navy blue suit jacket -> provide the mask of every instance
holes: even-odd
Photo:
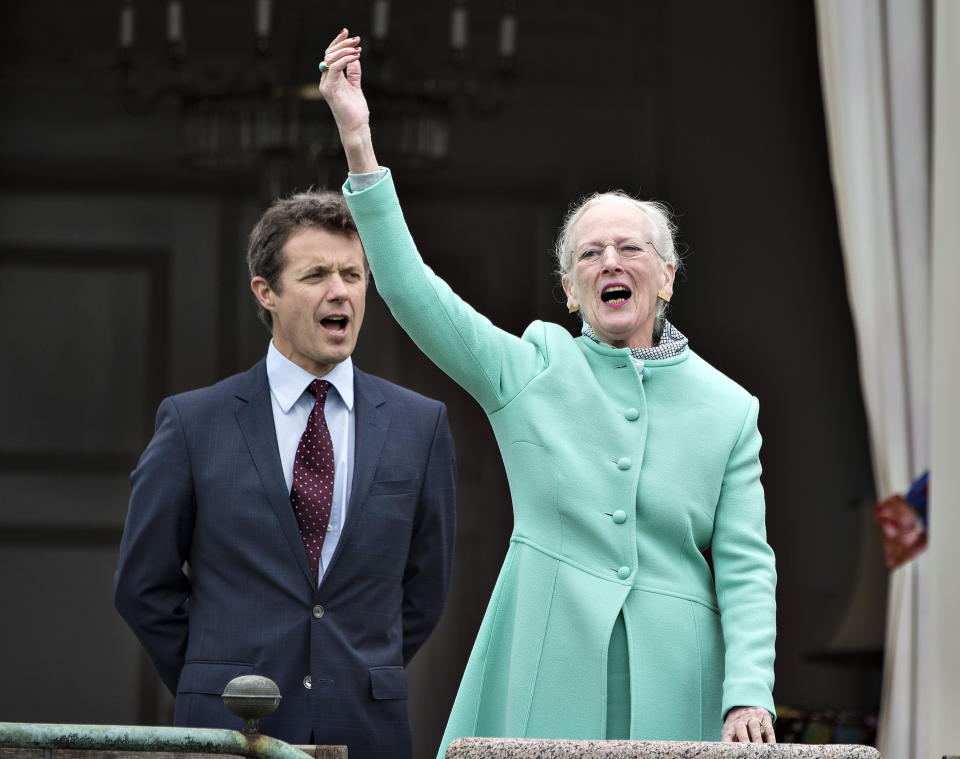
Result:
[[[454,540],[455,457],[444,405],[355,369],[356,443],[352,490],[343,533],[321,584],[315,588],[281,468],[264,360],[251,369],[208,387],[167,398],[160,404],[155,433],[131,477],[132,491],[114,586],[115,602],[176,698],[175,723],[182,726],[240,728],[240,720],[228,713],[219,698],[225,684],[236,675],[256,673],[275,679],[283,696],[278,710],[261,722],[261,732],[292,743],[347,744],[351,759],[404,758],[412,754],[404,668],[438,622],[448,586]]]

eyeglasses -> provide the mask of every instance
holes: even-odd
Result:
[[[634,242],[623,242],[616,246],[617,253],[622,260],[626,260],[637,259],[645,255],[649,255],[651,251],[661,258],[663,258],[651,240],[641,245]],[[609,245],[602,248],[588,248],[577,255],[577,263],[596,264],[603,258],[603,253]]]

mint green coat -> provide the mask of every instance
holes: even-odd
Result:
[[[357,194],[344,187],[379,291],[400,324],[427,355],[478,401],[490,419],[503,459],[513,500],[514,528],[507,553],[462,680],[441,746],[462,735],[603,739],[606,725],[607,651],[614,622],[622,613],[627,630],[632,739],[719,740],[723,715],[734,705],[760,706],[774,712],[772,697],[775,630],[775,558],[766,541],[756,399],[688,349],[675,358],[648,361],[639,373],[627,351],[570,336],[562,326],[536,321],[519,338],[500,330],[460,299],[422,263],[407,229],[389,176]],[[703,552],[712,553],[715,580]]]

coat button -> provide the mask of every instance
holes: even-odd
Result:
[[[303,679],[303,686],[307,689],[312,689],[312,680],[311,675],[307,674]]]
[[[630,576],[631,572],[630,568],[626,566],[621,566],[617,572],[618,579],[625,580]]]
[[[635,407],[631,407],[626,409],[624,413],[625,419],[629,421],[635,421],[639,418],[640,414],[639,410]]]
[[[625,510],[616,510],[612,515],[613,521],[617,524],[622,524],[626,521],[627,517]]]
[[[617,462],[617,467],[621,470],[629,470],[632,465],[632,460],[628,457],[621,457]]]
[[[323,606],[318,604],[313,607],[312,612],[313,616],[318,619],[324,616],[325,611]]]

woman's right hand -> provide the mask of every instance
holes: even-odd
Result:
[[[377,171],[379,167],[373,151],[369,125],[369,109],[361,85],[361,74],[359,37],[350,37],[345,27],[329,44],[324,55],[324,65],[321,75],[319,88],[336,121],[351,173],[365,173]]]

